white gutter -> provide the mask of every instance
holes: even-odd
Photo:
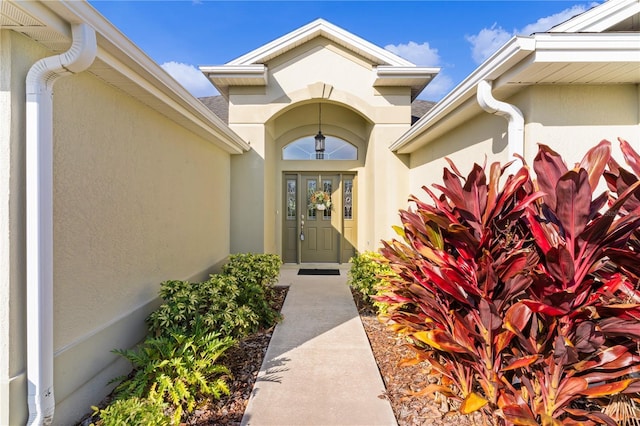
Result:
[[[478,83],[477,92],[477,100],[480,106],[487,112],[501,116],[508,120],[508,129],[507,133],[508,145],[508,161],[515,160],[507,170],[507,174],[514,174],[522,165],[521,160],[514,155],[524,156],[524,118],[522,112],[515,106],[498,100],[493,97],[492,90],[492,81],[486,80],[482,80]]]
[[[48,425],[52,423],[55,407],[53,388],[53,188],[53,85],[58,78],[84,71],[93,63],[97,50],[95,31],[86,24],[73,24],[72,29],[72,45],[68,51],[58,55],[41,59],[32,66],[26,78],[26,200],[27,304],[27,373],[28,385],[29,425]]]

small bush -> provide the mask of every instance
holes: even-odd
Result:
[[[149,401],[158,406],[167,402],[173,423],[178,424],[183,413],[192,411],[199,397],[211,396],[218,398],[229,391],[223,377],[230,373],[225,366],[215,364],[217,360],[234,342],[233,338],[242,338],[262,327],[272,326],[279,318],[279,313],[270,305],[273,298],[272,284],[278,279],[281,260],[277,255],[247,254],[243,255],[232,255],[220,275],[211,275],[209,280],[199,283],[176,280],[162,282],[159,294],[165,302],[146,319],[150,334],[138,349],[113,351],[132,362],[134,369],[130,377],[121,377],[114,380],[120,382],[115,391],[116,398],[128,402],[118,402],[117,407],[102,410],[107,418],[119,419],[130,411],[134,412]]]
[[[273,291],[272,285],[277,281],[282,262],[279,256],[272,254],[250,254],[231,254],[229,261],[222,269],[222,273],[236,278],[240,290],[237,300],[238,306],[246,306],[258,316],[258,325],[262,327],[270,327],[279,320],[279,313],[272,307]]]
[[[172,424],[169,418],[165,415],[164,411],[166,405],[160,401],[156,401],[135,397],[117,400],[102,410],[96,407],[92,407],[95,416],[101,417],[96,423],[91,423],[92,426],[112,426],[135,425],[145,425],[168,426]]]
[[[139,348],[131,350],[115,350],[114,352],[126,358],[133,364],[134,370],[131,378],[121,377],[113,381],[123,380],[114,391],[117,399],[145,398],[155,404],[167,402],[174,408],[173,421],[178,424],[184,411],[191,412],[195,407],[197,397],[213,396],[217,398],[229,392],[224,376],[229,374],[228,368],[216,363],[219,357],[235,343],[231,337],[222,338],[216,333],[203,333],[197,332],[188,336],[172,331],[168,336],[148,337]]]
[[[393,273],[386,260],[382,255],[375,252],[367,251],[351,258],[350,262],[352,265],[348,273],[348,283],[350,287],[361,293],[366,300],[373,303],[381,313],[386,311],[386,304],[376,301],[374,296],[384,293],[389,278]]]
[[[191,333],[197,328],[212,332],[216,332],[226,336],[239,337],[245,336],[257,328],[260,323],[260,317],[251,307],[240,303],[240,299],[243,292],[234,277],[223,275],[212,275],[209,280],[201,283],[191,283],[187,281],[168,281],[161,284],[160,294],[165,302],[146,319],[151,334],[158,336],[165,335],[170,331],[178,331],[185,334]]]

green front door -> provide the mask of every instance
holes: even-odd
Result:
[[[356,231],[354,210],[355,202],[355,175],[336,173],[307,173],[284,174],[284,189],[285,211],[283,227],[283,255],[285,262],[318,263],[346,263],[355,252]],[[320,210],[310,205],[310,194],[316,191],[323,191],[330,194],[332,205],[330,209]]]

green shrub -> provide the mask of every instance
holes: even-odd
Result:
[[[209,280],[201,283],[191,283],[187,281],[167,281],[161,284],[160,295],[165,302],[147,318],[147,323],[152,334],[158,336],[169,330],[179,330],[184,333],[189,333],[196,326],[227,336],[244,337],[262,327],[270,327],[280,319],[279,312],[272,307],[273,292],[272,285],[278,278],[281,261],[277,255],[265,254],[240,254],[231,256],[229,261],[223,268],[223,275],[211,275]]]
[[[434,185],[441,195],[423,187],[431,198],[431,204],[411,197],[417,208],[399,213],[403,227],[396,229],[401,239],[385,242],[382,251],[399,277],[390,281],[390,290],[385,296],[393,328],[409,338],[420,360],[429,360],[442,379],[442,384],[433,384],[424,389],[461,400],[461,413],[483,412],[492,424],[544,425],[581,424],[617,424],[599,409],[616,395],[637,395],[640,389],[637,373],[640,369],[640,306],[636,284],[640,273],[638,230],[640,223],[640,157],[626,142],[620,141],[624,157],[633,172],[625,171],[611,158],[609,141],[603,141],[588,152],[580,163],[570,170],[559,155],[542,144],[533,165],[538,180],[532,180],[527,166],[504,178],[505,168],[494,162],[487,177],[483,166],[475,165],[468,175],[463,177],[453,164],[444,170],[443,185]],[[604,174],[611,194],[592,195]]]
[[[260,316],[249,305],[239,303],[243,292],[235,277],[224,275],[212,275],[209,280],[199,283],[191,283],[187,281],[168,281],[161,284],[160,295],[165,302],[146,319],[151,335],[160,336],[170,331],[179,331],[185,334],[192,333],[194,329],[198,328],[211,332],[216,332],[225,336],[242,337],[257,329],[260,323]]]
[[[230,373],[225,366],[216,364],[219,357],[235,343],[231,337],[220,338],[219,334],[208,332],[204,333],[197,330],[189,336],[172,331],[169,336],[149,337],[137,349],[113,351],[131,361],[134,369],[131,378],[121,377],[113,381],[122,381],[114,391],[117,399],[146,398],[154,404],[167,402],[174,408],[173,421],[178,424],[184,411],[191,412],[195,407],[197,397],[212,396],[216,398],[229,393],[224,377]]]
[[[102,410],[96,407],[91,407],[94,411],[94,416],[98,415],[101,419],[96,422],[91,424],[97,426],[123,426],[125,425],[168,426],[172,424],[169,418],[165,415],[164,411],[166,405],[160,401],[156,401],[135,397],[131,398],[116,400]]]
[[[361,293],[366,300],[373,303],[383,314],[386,310],[386,304],[374,300],[376,296],[384,293],[389,278],[393,273],[386,260],[381,254],[374,252],[368,251],[358,254],[349,260],[352,265],[348,273],[348,283],[350,287]]]
[[[235,254],[230,256],[228,263],[223,266],[222,273],[236,278],[239,288],[239,294],[237,300],[238,306],[247,306],[252,312],[256,313],[259,319],[259,327],[269,327],[275,324],[280,318],[278,311],[272,307],[273,293],[273,284],[277,282],[282,262],[278,255],[270,254],[250,254]]]

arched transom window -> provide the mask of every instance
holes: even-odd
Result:
[[[358,156],[358,151],[357,147],[346,141],[336,137],[326,135],[325,144],[324,160],[357,160]],[[282,156],[283,160],[316,160],[315,143],[314,136],[308,136],[299,139],[288,144],[282,149]]]

